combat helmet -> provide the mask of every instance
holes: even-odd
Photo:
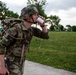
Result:
[[[25,19],[29,16],[32,16],[33,14],[38,13],[38,11],[35,5],[30,5],[26,7],[24,7],[21,11],[21,16],[19,16],[23,19]]]

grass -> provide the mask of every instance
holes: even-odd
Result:
[[[43,64],[57,68],[64,69],[69,71],[76,72],[76,32],[49,32],[49,39],[47,40],[45,40],[34,37],[31,42],[30,48],[30,52],[28,53],[27,54],[27,59],[29,60]]]

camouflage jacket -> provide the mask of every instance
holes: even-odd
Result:
[[[40,29],[33,27],[31,27],[31,28],[27,30],[25,26],[24,27],[23,23],[19,24],[17,24],[13,27],[7,30],[2,39],[1,41],[0,39],[0,54],[1,54],[5,53],[5,49],[6,47],[6,54],[10,53],[10,51],[13,55],[17,56],[21,56],[23,43],[25,46],[24,51],[25,49],[25,51],[29,49],[30,42],[33,36],[40,37],[38,38],[48,39],[49,37],[48,38],[48,33],[45,33],[40,30]]]

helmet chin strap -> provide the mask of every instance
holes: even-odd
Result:
[[[28,19],[23,19],[26,21],[30,23],[36,24],[38,22],[34,22],[34,20],[32,16],[31,17],[33,22],[29,21],[26,20]]]

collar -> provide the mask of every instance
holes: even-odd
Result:
[[[32,28],[27,29],[24,24],[23,22],[22,25],[22,30],[28,31]]]
[[[24,23],[22,23],[22,30],[28,30],[24,25]]]

